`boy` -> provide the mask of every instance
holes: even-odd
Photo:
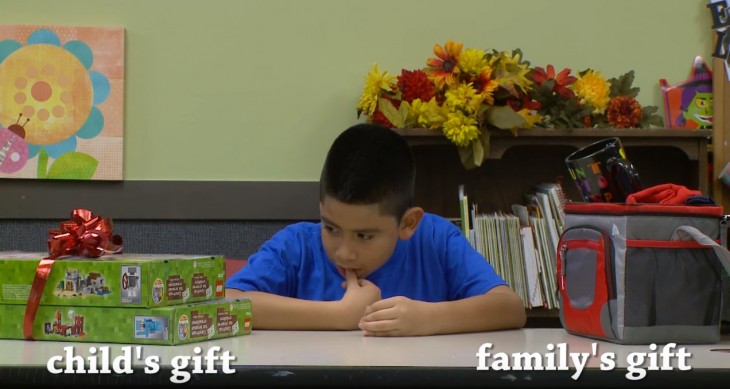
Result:
[[[406,140],[390,129],[370,124],[360,124],[349,128],[337,137],[328,152],[320,178],[320,223],[296,223],[281,230],[250,257],[247,264],[226,283],[226,297],[251,297],[257,329],[316,330],[346,330],[360,328],[366,336],[410,336],[483,331],[522,327],[525,322],[525,309],[520,299],[482,256],[471,247],[459,229],[449,221],[413,206],[415,171],[413,156]]]

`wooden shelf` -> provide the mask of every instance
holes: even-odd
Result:
[[[440,133],[426,129],[399,129],[395,130],[406,138],[413,149],[417,164],[416,202],[427,210],[448,217],[458,217],[458,186],[463,183],[470,198],[475,201],[480,209],[487,212],[510,209],[512,203],[522,203],[524,195],[540,182],[554,182],[559,177],[566,177],[563,185],[569,200],[582,201],[574,184],[569,178],[564,160],[569,154],[581,147],[607,137],[620,137],[628,158],[636,166],[645,187],[666,183],[674,183],[709,194],[710,188],[708,177],[708,148],[713,130],[579,128],[581,129],[522,129],[516,137],[510,131],[494,131],[490,139],[491,146],[488,158],[479,168],[467,171],[461,164],[457,149]]]
[[[562,325],[559,319],[559,309],[554,309],[550,310],[542,308],[526,309],[527,319],[526,327],[531,328],[560,328]]]

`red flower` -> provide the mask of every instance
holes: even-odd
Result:
[[[402,94],[402,100],[406,101],[410,103],[415,99],[419,99],[424,102],[430,101],[435,96],[435,87],[423,70],[409,71],[405,69],[402,69],[402,74],[398,76],[397,85]]]
[[[373,115],[371,121],[373,124],[377,124],[383,126],[387,128],[392,128],[396,127],[385,117],[385,115],[378,109],[377,108]]]
[[[571,69],[566,68],[556,75],[555,70],[553,65],[547,65],[547,71],[540,67],[535,67],[534,71],[531,73],[531,77],[536,84],[541,85],[548,80],[554,80],[555,83],[552,90],[554,92],[562,95],[568,98],[575,96],[574,92],[567,87],[571,86],[578,78],[569,75]]]
[[[506,101],[514,111],[519,111],[523,109],[534,110],[538,110],[542,108],[542,104],[538,101],[532,100],[529,95],[525,94],[521,94],[520,98],[511,98]]]
[[[583,120],[585,125],[585,127],[589,128],[592,127],[592,122],[591,117],[590,115],[586,115]]]
[[[612,127],[619,128],[638,128],[643,114],[641,104],[632,96],[619,96],[611,99],[609,102],[607,113],[609,123]]]

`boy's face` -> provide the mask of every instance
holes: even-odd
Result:
[[[345,269],[351,269],[359,278],[363,278],[375,271],[387,261],[393,253],[402,230],[397,219],[391,215],[381,215],[378,204],[362,205],[352,205],[341,202],[327,195],[320,204],[320,211],[322,223],[322,242],[328,256],[343,277]]]

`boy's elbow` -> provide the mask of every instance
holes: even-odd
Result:
[[[503,307],[505,315],[504,314],[505,319],[503,324],[505,325],[506,329],[516,329],[523,328],[526,324],[527,318],[526,311],[520,297],[514,293],[504,294],[505,301]]]
[[[518,297],[518,304],[514,307],[515,312],[513,316],[513,323],[511,323],[515,329],[523,328],[526,324],[527,318],[526,310],[522,304],[522,303]]]
[[[527,319],[526,309],[520,297],[512,290],[506,287],[499,292],[502,301],[501,304],[503,315],[502,326],[503,324],[504,329],[517,329],[522,328],[526,325]]]

